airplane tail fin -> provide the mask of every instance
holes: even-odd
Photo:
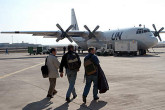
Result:
[[[77,21],[74,9],[72,9],[71,12],[71,25],[75,26],[71,29],[74,30],[79,30],[78,24]]]

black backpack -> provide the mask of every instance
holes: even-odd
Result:
[[[48,66],[46,65],[47,61],[48,56],[45,61],[45,65],[42,66],[41,69],[42,74],[43,78],[47,78],[48,76]]]
[[[88,59],[84,59],[84,66],[86,74],[89,75],[95,74],[97,71],[96,67],[94,63],[94,61],[93,63],[91,56],[92,58],[92,54]]]
[[[75,54],[77,53],[68,53],[67,58],[68,69],[73,70],[78,70],[80,68],[79,59],[77,55]]]

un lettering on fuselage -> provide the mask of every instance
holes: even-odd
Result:
[[[122,37],[123,32],[116,32],[118,33],[113,33],[111,39],[112,40],[121,40],[121,35]]]

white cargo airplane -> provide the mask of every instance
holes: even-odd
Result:
[[[61,30],[57,31],[22,31],[6,32],[2,32],[0,33],[15,34],[31,34],[34,36],[44,36],[44,38],[57,38],[56,41],[57,42],[62,39],[66,38],[71,42],[75,41],[82,49],[86,50],[88,47],[93,46],[99,48],[103,45],[101,44],[107,44],[112,43],[116,40],[134,40],[138,42],[138,48],[140,55],[144,55],[146,52],[146,50],[156,45],[157,45],[158,41],[156,37],[158,37],[161,42],[161,38],[159,34],[160,33],[165,33],[165,31],[161,31],[165,28],[162,27],[159,31],[157,31],[155,26],[153,23],[153,29],[154,27],[155,31],[150,31],[148,28],[136,27],[131,28],[114,30],[110,30],[102,32],[100,31],[96,31],[99,27],[100,26],[96,26],[96,28],[92,31],[90,31],[88,27],[85,24],[84,27],[87,31],[79,31],[79,30],[76,17],[75,14],[74,9],[72,9],[71,16],[71,24],[65,32],[58,23],[56,26]],[[72,31],[69,30],[73,29],[72,30]]]

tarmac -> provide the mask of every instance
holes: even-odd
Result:
[[[100,98],[97,102],[93,100],[92,87],[87,98],[87,102],[85,105],[82,100],[82,95],[85,84],[84,82],[83,84],[84,74],[83,59],[85,54],[81,55],[82,65],[77,77],[76,84],[75,86],[78,97],[71,102],[66,104],[65,98],[68,87],[68,81],[66,76],[57,79],[56,91],[57,89],[58,93],[51,99],[46,98],[47,92],[49,86],[49,82],[47,78],[42,77],[40,69],[44,62],[46,55],[28,55],[28,53],[12,53],[8,55],[0,54],[0,110],[165,110],[165,48],[155,48],[155,53],[153,52],[143,56],[129,57],[125,56],[121,57],[107,56],[99,56],[100,63],[105,73],[109,86],[109,91],[103,94],[98,94]],[[62,52],[59,52],[58,57],[59,61],[61,61]]]

